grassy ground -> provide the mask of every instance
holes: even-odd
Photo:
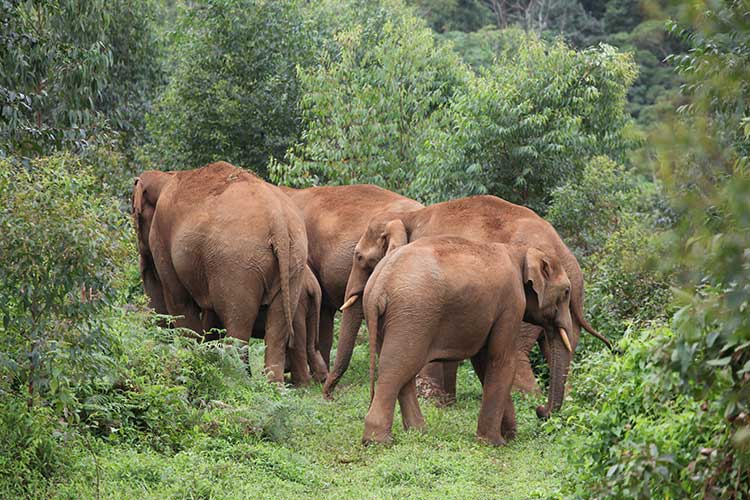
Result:
[[[457,405],[441,409],[428,402],[420,402],[429,427],[423,432],[403,432],[397,410],[393,445],[362,447],[360,440],[369,399],[366,346],[357,346],[352,364],[333,402],[323,401],[319,384],[305,389],[262,389],[271,397],[258,399],[258,381],[236,389],[227,401],[208,401],[198,422],[189,431],[193,436],[179,452],[155,452],[153,447],[96,439],[80,456],[68,479],[54,493],[57,498],[121,498],[125,499],[200,498],[441,498],[483,499],[501,497],[511,499],[546,498],[559,487],[563,459],[561,445],[542,429],[533,412],[538,398],[515,396],[519,425],[518,437],[506,448],[493,448],[477,442],[474,436],[481,389],[467,363],[461,368]],[[262,434],[255,429],[260,404],[269,406]],[[261,362],[261,345],[251,346],[251,363],[257,370]],[[254,419],[241,418],[248,411]]]

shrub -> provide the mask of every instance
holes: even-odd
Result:
[[[108,308],[116,293],[113,286],[126,255],[126,220],[113,199],[102,195],[103,191],[89,165],[74,157],[60,155],[33,161],[29,168],[5,159],[0,164],[0,249],[0,298],[2,321],[0,340],[0,389],[28,395],[29,404],[42,403],[55,405],[69,417],[74,410],[77,386],[89,384],[113,368],[109,354],[115,347],[116,340],[109,336],[97,314]]]
[[[0,498],[39,498],[46,497],[51,486],[69,471],[77,454],[77,447],[70,441],[73,437],[57,419],[49,408],[29,407],[23,398],[3,394],[0,398],[0,467],[4,473],[0,477]]]
[[[543,211],[552,190],[566,181],[579,178],[585,164],[593,156],[606,155],[615,159],[620,158],[628,143],[625,132],[629,121],[624,109],[627,90],[637,72],[630,57],[606,45],[577,52],[561,42],[545,43],[533,35],[515,32],[523,40],[516,51],[502,53],[495,64],[469,80],[440,116],[440,123],[425,137],[424,150],[418,155],[419,173],[409,193],[430,203],[475,194],[489,193]]]
[[[692,398],[674,395],[673,387],[674,377],[661,367],[661,360],[674,340],[674,332],[664,327],[630,331],[618,344],[625,353],[614,359],[609,353],[599,353],[586,357],[574,374],[572,403],[563,408],[562,417],[547,424],[555,432],[569,428],[566,439],[570,474],[567,493],[574,497],[632,499],[663,498],[703,498],[706,486],[706,475],[697,473],[705,462],[718,463],[721,459],[713,451],[728,439],[728,435],[721,431],[721,418],[712,407],[704,407]]]
[[[344,28],[334,34],[335,46],[324,53],[318,67],[302,68],[298,72],[304,95],[300,102],[304,131],[301,142],[289,150],[285,163],[272,166],[272,178],[279,183],[303,186],[318,184],[374,183],[396,191],[404,191],[414,176],[417,156],[425,129],[429,128],[431,115],[448,102],[457,87],[461,85],[468,70],[446,44],[439,43],[427,27],[399,2],[383,2],[382,6],[364,8],[370,15],[347,13],[353,18],[344,20]],[[359,8],[359,2],[352,2],[343,8],[351,10]]]
[[[217,0],[187,5],[180,11],[172,44],[170,65],[174,71],[166,88],[156,101],[153,112],[147,117],[148,129],[153,137],[152,161],[162,167],[181,169],[192,168],[219,159],[250,168],[263,176],[269,157],[281,158],[289,145],[297,140],[299,131],[299,115],[297,108],[300,91],[296,71],[296,65],[308,63],[316,35],[309,30],[299,2],[278,2],[254,0]]]

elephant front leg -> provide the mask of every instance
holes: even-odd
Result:
[[[512,411],[511,388],[515,370],[516,358],[513,339],[509,332],[510,328],[495,325],[488,341],[486,363],[483,369],[483,389],[482,400],[477,428],[477,438],[495,446],[501,446],[506,444],[506,440],[501,431],[503,422],[506,421],[506,429],[511,430],[514,426],[508,426]],[[511,419],[515,420],[514,413]]]
[[[334,330],[334,320],[336,309],[324,304],[321,306],[319,323],[318,342],[318,348],[328,371],[330,368],[330,356],[333,342]]]
[[[413,378],[403,386],[399,393],[398,398],[402,416],[402,420],[405,430],[409,430],[413,429],[420,430],[425,427],[425,421],[418,403],[416,384],[416,379]]]
[[[502,418],[501,431],[502,436],[507,440],[511,440],[515,438],[517,433],[517,425],[514,404],[510,395],[506,402]]]

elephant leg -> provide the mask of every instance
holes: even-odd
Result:
[[[305,308],[299,305],[297,311],[294,317],[294,336],[293,345],[287,349],[287,353],[290,363],[290,367],[292,384],[296,386],[305,386],[309,385],[311,378],[308,365],[307,348],[307,334]]]
[[[443,375],[444,389],[447,395],[446,405],[450,405],[456,403],[456,391],[457,373],[460,362],[456,361],[447,361],[442,363],[443,371]]]
[[[332,348],[334,332],[334,319],[336,312],[336,308],[333,308],[324,303],[321,307],[319,325],[318,341],[319,351],[326,365],[326,369],[330,369],[330,357]]]
[[[484,385],[485,374],[486,370],[487,360],[487,347],[485,346],[474,356],[471,359],[472,364],[475,372],[481,384]]]
[[[385,334],[382,347],[380,351],[380,360],[378,370],[378,377],[374,397],[369,410],[365,419],[365,428],[362,442],[366,444],[373,442],[389,442],[392,438],[392,427],[396,400],[400,395],[407,383],[413,383],[418,372],[425,364],[425,354],[429,345],[419,345],[426,343],[418,341],[420,334],[408,335],[408,339],[416,340],[408,345],[409,349],[405,351],[403,343]],[[408,406],[410,397],[416,398],[416,387],[414,387],[414,394],[404,393],[404,400]],[[416,415],[412,415],[413,408],[409,407],[409,417],[415,417],[416,424]],[[398,330],[398,326],[393,324],[394,330]]]
[[[418,375],[419,384],[418,387],[420,396],[427,398],[434,398],[438,401],[440,406],[447,406],[455,403],[456,397],[456,378],[459,362],[451,361],[444,362],[431,362],[424,366]]]
[[[229,281],[216,279],[211,285],[215,313],[226,330],[226,336],[248,342],[253,332],[253,327],[260,318],[261,303],[263,295],[263,281],[250,279]],[[249,358],[247,349],[242,349],[241,354],[242,361],[246,363],[248,374],[250,374]]]
[[[165,287],[164,297],[169,314],[177,317],[175,321],[175,326],[179,328],[185,328],[190,329],[197,333],[201,332],[203,329],[202,321],[200,315],[200,309],[188,292],[180,284],[176,284],[169,287]]]
[[[510,395],[506,402],[505,410],[502,417],[501,428],[501,432],[503,437],[508,440],[515,439],[517,432],[517,425],[514,405]]]
[[[505,445],[506,441],[501,434],[501,424],[510,399],[510,393],[515,369],[516,357],[514,336],[520,327],[520,318],[516,321],[510,318],[500,318],[493,327],[488,340],[487,349],[487,363],[485,364],[482,400],[477,428],[477,437],[481,440],[497,446]]]
[[[514,388],[522,392],[537,394],[541,392],[532,368],[530,361],[530,354],[534,346],[544,330],[540,327],[523,322],[520,337],[517,343],[519,347],[518,350],[517,369],[513,385]]]
[[[266,347],[264,364],[267,376],[270,382],[274,382],[283,383],[283,378],[286,356],[286,352],[289,336],[294,334],[294,332],[289,332],[287,326],[284,314],[283,301],[281,294],[277,294],[269,306],[267,316],[265,338],[265,343]]]
[[[403,386],[399,393],[398,398],[402,416],[402,420],[405,430],[415,429],[420,430],[425,427],[425,421],[420,409],[418,402],[416,386],[416,379],[413,378]]]

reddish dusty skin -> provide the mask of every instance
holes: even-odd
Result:
[[[223,161],[194,170],[169,173],[150,171],[139,176],[134,185],[133,212],[141,255],[141,270],[146,289],[157,311],[180,317],[176,325],[199,331],[213,318],[226,328],[228,335],[245,340],[249,338],[261,305],[267,306],[265,367],[271,381],[282,381],[287,344],[293,337],[294,318],[303,283],[307,249],[306,231],[297,209],[280,190],[249,173]]]
[[[330,364],[330,353],[333,340],[333,323],[335,314],[343,304],[347,281],[350,274],[355,245],[367,228],[369,220],[378,213],[394,211],[403,212],[423,208],[420,203],[374,185],[361,184],[357,185],[314,187],[300,190],[284,187],[280,188],[300,210],[305,223],[309,244],[308,263],[319,282],[323,293],[320,315],[319,342],[320,351],[326,364]],[[360,303],[346,319],[358,330],[363,319]]]
[[[506,243],[524,246],[533,246],[558,260],[566,272],[571,282],[570,314],[572,318],[572,329],[568,333],[572,350],[577,346],[581,327],[603,339],[583,318],[583,277],[578,263],[552,226],[531,210],[492,196],[477,196],[437,204],[417,210],[405,212],[384,212],[374,216],[357,244],[345,295],[346,300],[361,294],[373,269],[383,257],[392,240],[413,242],[426,236],[453,235],[477,241]],[[538,417],[544,418],[561,407],[565,382],[572,356],[555,332],[545,332],[546,352],[551,371],[550,389],[547,405],[537,408]],[[361,316],[361,307],[357,308],[358,301],[344,312],[335,363],[323,390],[330,394],[348,365]],[[448,375],[454,378],[448,385],[455,388],[455,369]],[[521,346],[528,350],[533,343],[525,341]]]
[[[422,238],[404,246],[389,244],[385,258],[376,267],[366,286],[363,300],[370,339],[370,369],[372,402],[365,420],[363,443],[390,441],[395,401],[399,400],[405,429],[424,427],[416,395],[415,376],[428,361],[470,359],[484,387],[477,429],[477,438],[494,445],[502,445],[515,435],[515,416],[510,395],[517,357],[517,336],[523,320],[545,327],[549,331],[570,331],[572,324],[569,303],[571,285],[564,269],[556,257],[547,255],[535,248],[472,241],[452,236]],[[377,384],[374,389],[375,352],[380,353]]]

